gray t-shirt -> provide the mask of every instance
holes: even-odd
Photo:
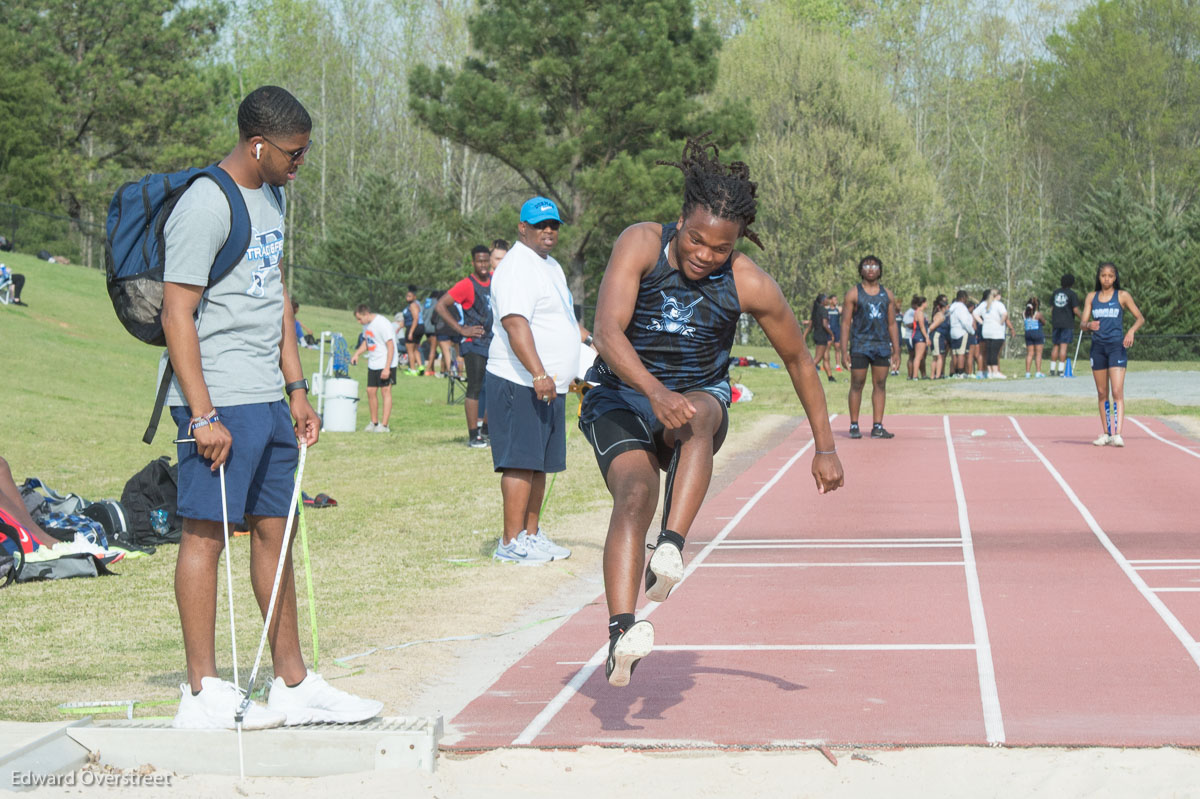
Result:
[[[203,373],[214,407],[279,401],[284,383],[279,363],[284,305],[280,265],[284,242],[284,204],[277,204],[268,185],[257,189],[240,188],[249,213],[252,230],[250,243],[243,259],[227,275],[205,292],[196,313]],[[219,186],[209,178],[200,178],[181,196],[165,227],[165,282],[207,286],[210,267],[229,234],[231,225],[229,204]],[[186,406],[177,378],[172,380],[166,401],[169,406]],[[165,352],[159,367],[159,381],[168,358]],[[191,409],[200,414],[208,409]]]

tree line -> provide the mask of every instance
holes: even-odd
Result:
[[[1192,333],[1200,319],[1193,303],[1200,281],[1192,264],[1200,218],[1196,193],[1200,148],[1200,0],[1102,0],[1090,3],[1025,0],[460,0],[7,0],[0,55],[0,200],[100,225],[113,190],[126,179],[220,159],[236,141],[235,107],[248,90],[268,82],[299,96],[315,119],[314,146],[289,193],[287,264],[314,267],[287,272],[292,291],[304,301],[349,307],[366,298],[362,281],[340,279],[338,272],[372,277],[369,299],[386,310],[400,307],[402,285],[444,286],[466,272],[471,245],[515,236],[517,205],[534,192],[555,198],[566,220],[558,251],[579,302],[591,302],[615,235],[634,220],[673,220],[680,206],[680,173],[655,162],[678,160],[685,138],[708,132],[727,158],[745,160],[759,186],[758,230],[766,249],[749,253],[775,277],[797,310],[822,291],[841,292],[854,281],[854,263],[868,251],[884,259],[886,281],[899,297],[994,285],[1012,299],[1048,294],[1065,271],[1089,287],[1098,260],[1116,261],[1156,333]]]

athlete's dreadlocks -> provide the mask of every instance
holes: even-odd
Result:
[[[685,219],[697,206],[705,208],[720,218],[741,223],[741,233],[761,249],[765,249],[760,239],[750,228],[756,218],[756,183],[750,180],[748,166],[739,160],[724,166],[719,160],[719,149],[715,143],[706,143],[710,132],[687,140],[680,163],[658,160],[657,164],[675,166],[684,173],[684,198],[682,214]]]

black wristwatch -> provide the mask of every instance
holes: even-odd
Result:
[[[305,390],[307,392],[309,389],[309,383],[307,379],[303,379],[289,383],[285,385],[285,392],[289,397],[295,391],[301,389]]]

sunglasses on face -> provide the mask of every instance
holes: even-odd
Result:
[[[544,220],[532,225],[532,227],[538,230],[551,230],[555,231],[559,230],[560,222],[555,220]]]
[[[289,158],[290,163],[294,165],[308,152],[314,143],[312,139],[303,147],[294,151],[289,151],[284,149],[262,135],[262,139]]]

